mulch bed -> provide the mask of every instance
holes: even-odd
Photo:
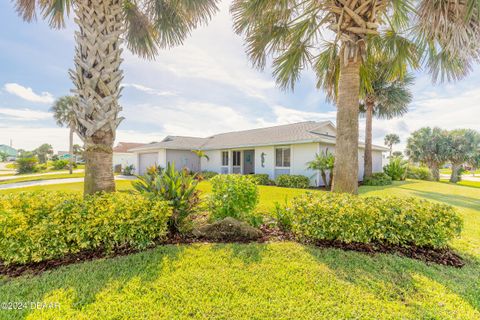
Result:
[[[313,244],[319,247],[326,248],[336,248],[348,251],[354,251],[371,254],[382,253],[397,254],[406,257],[423,261],[426,263],[432,263],[460,268],[466,265],[462,258],[451,249],[438,249],[414,246],[405,247],[396,245],[387,245],[379,243],[366,244],[362,243],[345,243],[338,241],[333,241],[324,240],[313,243]]]
[[[327,241],[325,240],[312,243],[307,243],[323,248],[336,248],[348,251],[355,251],[370,254],[384,253],[395,254],[423,261],[427,263],[433,263],[460,268],[466,264],[461,257],[453,251],[449,249],[437,249],[411,246],[407,247],[387,245],[376,243],[371,244],[355,243],[345,243],[337,241]],[[36,263],[22,264],[13,264],[6,266],[0,260],[0,275],[11,277],[16,277],[24,275],[37,275],[49,270],[55,269],[62,266],[104,258],[110,258],[118,256],[124,256],[141,251],[128,247],[123,247],[107,254],[101,249],[94,251],[86,251],[76,254],[66,256],[62,258],[49,260]],[[255,242],[262,243],[270,241],[294,241],[295,237],[291,233],[285,232],[275,227],[263,224],[260,228],[264,236]],[[174,244],[213,243],[207,239],[196,238],[191,236],[176,235],[169,236],[166,240],[160,241],[151,248],[161,245]]]

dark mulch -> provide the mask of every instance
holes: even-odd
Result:
[[[370,254],[383,253],[389,253],[407,257],[423,261],[427,263],[433,263],[460,268],[465,265],[463,259],[453,251],[449,249],[437,249],[411,246],[407,247],[387,245],[376,243],[372,244],[354,243],[345,243],[337,241],[328,241],[324,240],[311,243],[319,247],[326,248],[336,248],[348,251],[356,251]],[[22,264],[13,264],[6,266],[0,260],[0,275],[4,275],[10,277],[17,277],[23,275],[37,275],[49,270],[55,269],[62,266],[104,258],[110,258],[118,256],[124,256],[141,251],[130,247],[123,247],[107,253],[102,249],[91,251],[86,251],[76,254],[68,255],[62,258],[49,260],[36,263]],[[258,228],[262,231],[263,235],[256,243],[261,243],[269,241],[295,241],[294,235],[271,225],[263,225]],[[218,243],[210,240],[187,235],[174,234],[169,236],[166,240],[158,241],[152,248],[156,246],[171,244]],[[235,242],[239,241],[225,241],[224,243]]]
[[[321,240],[314,243],[316,246],[326,248],[337,248],[348,251],[354,251],[372,254],[381,253],[398,254],[398,255],[423,261],[426,263],[434,263],[459,268],[463,267],[465,263],[462,258],[451,249],[439,249],[424,247],[420,247],[412,245],[407,247],[395,245],[389,245],[378,243],[369,244],[359,243],[345,243],[338,241]]]

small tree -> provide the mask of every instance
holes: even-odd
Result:
[[[77,102],[77,98],[70,96],[65,96],[56,100],[52,106],[50,110],[52,112],[58,126],[63,127],[69,127],[69,152],[70,156],[69,163],[69,171],[71,175],[73,172],[73,162],[74,158],[73,153],[73,140],[76,124],[76,116],[74,110],[74,106]]]
[[[326,188],[330,190],[332,184],[333,178],[333,174],[334,162],[335,158],[333,154],[327,150],[323,151],[325,152],[316,155],[314,160],[307,163],[307,168],[313,170],[317,170],[320,172],[321,176]],[[327,172],[329,175],[329,179],[327,179]]]
[[[412,135],[408,138],[406,152],[407,156],[414,162],[420,162],[428,166],[435,181],[439,181],[440,178],[439,171],[440,166],[448,160],[449,147],[448,136],[448,132],[439,128],[424,127],[412,133]]]
[[[450,179],[450,182],[455,183],[459,181],[461,177],[459,173],[461,166],[474,156],[477,152],[477,146],[480,141],[480,137],[479,133],[474,130],[468,129],[459,129],[450,131],[448,135],[448,142],[449,146],[447,159],[451,162],[452,167],[452,171]]]
[[[474,154],[473,153],[469,159],[468,159],[467,163],[471,166],[472,176],[475,176],[475,172],[479,167],[480,169],[480,150],[477,150]]]
[[[0,162],[5,162],[7,160],[8,154],[6,152],[0,151]]]
[[[396,134],[393,134],[393,133],[391,134],[387,134],[384,139],[384,144],[389,147],[389,155],[390,159],[392,156],[393,150],[393,146],[394,144],[398,144],[402,141],[400,141],[400,137]]]
[[[53,147],[49,144],[45,144],[47,143],[43,144],[32,152],[38,157],[40,163],[42,164],[47,162],[50,154],[51,156],[53,153]]]

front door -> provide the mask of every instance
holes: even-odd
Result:
[[[254,158],[255,154],[254,150],[245,150],[243,159],[244,159],[243,169],[243,173],[246,174],[254,174],[255,172],[255,167]]]

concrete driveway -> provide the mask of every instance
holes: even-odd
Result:
[[[43,180],[29,181],[6,184],[0,185],[0,190],[13,189],[29,187],[50,185],[61,184],[74,183],[83,182],[85,178],[73,178],[59,179]],[[115,176],[115,180],[135,180],[136,177],[129,176],[125,176],[119,175],[121,176]]]

